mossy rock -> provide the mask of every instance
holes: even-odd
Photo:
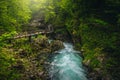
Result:
[[[48,48],[49,47],[49,43],[47,38],[35,38],[37,39],[33,40],[31,45],[33,50],[38,51],[42,50],[40,49]]]
[[[64,48],[63,42],[59,40],[55,40],[53,41],[52,41],[50,45],[51,47],[51,51],[54,52]]]

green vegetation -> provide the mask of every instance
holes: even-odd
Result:
[[[1,0],[0,3],[0,23],[1,21],[0,26],[0,34],[4,33],[5,32],[10,32],[14,30],[19,30],[19,28],[21,25],[22,24],[26,23],[30,18],[31,12],[29,8],[28,9],[29,4],[29,0],[20,0],[22,1],[14,0],[13,1],[7,0]]]
[[[28,22],[31,18],[31,8],[29,7],[30,5],[30,1],[28,0],[0,0],[0,80],[19,80],[22,75],[20,71],[21,69],[21,72],[24,67],[24,65],[28,63],[29,61],[26,62],[25,60],[29,60],[27,59],[24,60],[24,62],[21,58],[16,58],[16,55],[18,55],[19,51],[15,51],[15,47],[16,48],[17,48],[16,50],[19,50],[21,46],[21,49],[23,49],[28,53],[32,53],[31,50],[30,45],[24,43],[23,45],[23,42],[25,41],[19,40],[21,42],[12,44],[11,45],[10,40],[16,33],[20,32],[23,27],[21,26],[24,24],[28,23]],[[27,66],[31,64],[33,63],[28,64]],[[14,42],[16,42],[15,40]],[[18,66],[18,70],[17,68]]]
[[[51,5],[51,7],[53,6],[54,10],[52,10],[55,16],[51,17],[53,18],[46,19],[49,21],[56,26],[62,26],[66,27],[69,31],[73,39],[77,49],[80,50],[84,50],[83,54],[84,58],[84,61],[82,61],[94,71],[100,73],[98,74],[104,78],[102,79],[108,79],[104,77],[109,75],[110,80],[112,79],[114,80],[118,80],[120,79],[119,74],[120,76],[120,68],[119,64],[120,58],[120,40],[120,25],[119,27],[120,21],[120,16],[119,18],[120,12],[120,8],[119,10],[120,5],[120,1],[116,0],[91,0],[93,1],[87,0],[59,0],[53,3],[54,5]]]
[[[24,38],[15,40],[13,40],[11,44],[7,44],[0,48],[1,51],[0,56],[0,80],[19,80],[23,79],[27,80],[32,79],[40,79],[38,80],[42,79],[44,80],[46,78],[46,74],[42,75],[43,74],[45,70],[45,66],[43,65],[45,61],[47,61],[48,56],[51,52],[49,42],[48,44],[48,39],[44,36],[40,35],[38,38],[33,38],[31,44],[28,40],[28,38]]]
[[[25,27],[22,25],[29,23],[30,20],[35,18],[36,17],[45,18],[45,22],[48,23],[52,24],[56,30],[55,33],[59,32],[60,33],[64,35],[66,30],[63,30],[63,27],[68,30],[69,34],[70,34],[77,50],[83,50],[84,61],[83,61],[85,65],[92,69],[92,72],[96,72],[105,80],[109,79],[110,80],[119,80],[120,78],[120,64],[119,66],[120,56],[120,1],[118,0],[65,0],[0,0],[0,79],[5,80],[11,80],[18,79],[21,75],[19,71],[14,68],[10,69],[13,65],[19,63],[19,60],[15,59],[15,55],[19,52],[14,50],[16,49],[17,50],[21,48],[26,52],[28,57],[32,54],[35,49],[33,50],[31,49],[31,44],[27,45],[27,40],[22,39],[13,41],[17,43],[10,43],[9,39],[15,35],[15,34],[20,32]],[[25,65],[29,66],[26,64],[32,65],[26,58],[24,59],[20,59],[21,64],[21,65]],[[32,45],[35,46],[33,43]],[[62,29],[59,28],[62,27]],[[40,50],[42,49],[41,47]],[[44,48],[43,51],[44,53]]]

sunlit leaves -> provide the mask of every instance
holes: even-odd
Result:
[[[1,33],[4,33],[6,31],[11,31],[16,29],[16,27],[18,27],[22,24],[27,22],[30,18],[31,14],[31,12],[29,8],[29,0],[19,0],[21,1],[17,0],[6,1],[4,0],[5,1],[0,1],[0,24],[2,29]]]

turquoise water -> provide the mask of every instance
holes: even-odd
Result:
[[[49,72],[51,79],[52,80],[87,80],[86,76],[85,71],[82,65],[82,58],[76,53],[81,53],[79,52],[74,50],[72,44],[66,43],[64,43],[65,48],[57,52],[60,54],[58,54],[54,57],[52,63],[51,61],[50,74]]]

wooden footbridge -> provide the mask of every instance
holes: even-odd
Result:
[[[32,37],[35,36],[36,37],[41,34],[41,35],[45,35],[48,34],[53,33],[53,29],[50,25],[50,27],[48,26],[47,30],[43,30],[29,33],[25,33],[21,34],[23,33],[17,35],[12,38],[13,39],[28,38],[29,38],[29,41],[31,41]]]
[[[41,34],[49,34],[53,32],[49,31],[51,32],[47,31],[48,32],[44,31],[37,31],[39,32],[31,33],[27,34],[26,32],[26,34],[14,36],[13,39],[25,38],[35,36],[37,36]]]

